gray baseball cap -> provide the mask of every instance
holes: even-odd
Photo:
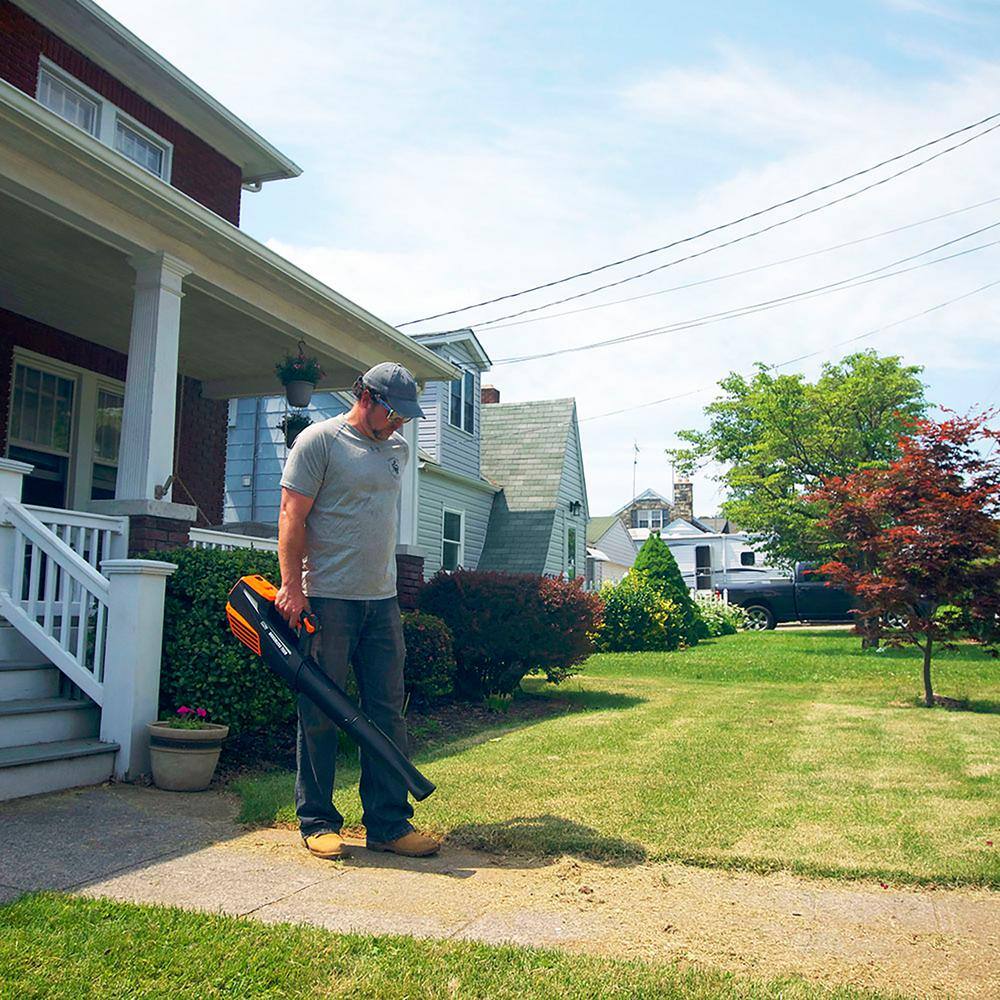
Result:
[[[425,416],[418,402],[419,391],[416,381],[410,372],[400,364],[391,362],[384,362],[376,365],[367,371],[362,377],[362,384],[379,396],[397,413],[402,417],[413,418]]]

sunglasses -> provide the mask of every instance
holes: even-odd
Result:
[[[398,413],[384,400],[378,395],[368,390],[372,396],[387,412],[387,419],[391,422],[397,421],[403,424],[408,423],[411,418],[402,415]]]

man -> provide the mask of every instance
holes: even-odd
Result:
[[[407,420],[422,416],[414,377],[400,364],[385,362],[373,367],[354,383],[355,404],[348,413],[311,425],[299,434],[285,464],[279,520],[279,557],[282,580],[275,605],[294,628],[307,608],[317,616],[320,626],[318,664],[342,688],[352,663],[364,712],[405,752],[408,738],[402,713],[404,644],[396,590],[396,530],[403,472],[410,448],[398,431]],[[305,846],[317,857],[334,860],[347,854],[340,833],[343,818],[332,802],[338,735],[336,727],[311,701],[300,695],[298,705],[296,809]],[[440,844],[411,827],[412,810],[403,781],[368,758],[362,749],[360,791],[368,849],[421,857],[436,852]]]

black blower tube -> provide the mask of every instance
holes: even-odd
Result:
[[[273,585],[260,576],[242,578],[230,592],[227,612],[232,630],[239,639],[260,655],[271,670],[289,684],[293,691],[304,694],[333,722],[356,741],[361,747],[402,779],[416,800],[424,800],[435,790],[435,786],[412,764],[396,745],[376,724],[372,722],[322,670],[313,658],[300,653],[296,635],[276,607],[272,595]],[[259,648],[255,648],[253,632],[258,638]],[[248,627],[251,634],[244,634]]]

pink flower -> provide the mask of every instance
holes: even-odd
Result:
[[[203,708],[198,708],[196,711],[198,716],[201,718],[205,718],[207,715],[207,711]]]
[[[188,714],[192,711],[189,707],[185,706],[178,707],[177,714],[184,716]]]

